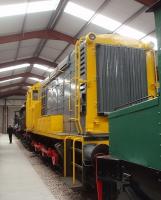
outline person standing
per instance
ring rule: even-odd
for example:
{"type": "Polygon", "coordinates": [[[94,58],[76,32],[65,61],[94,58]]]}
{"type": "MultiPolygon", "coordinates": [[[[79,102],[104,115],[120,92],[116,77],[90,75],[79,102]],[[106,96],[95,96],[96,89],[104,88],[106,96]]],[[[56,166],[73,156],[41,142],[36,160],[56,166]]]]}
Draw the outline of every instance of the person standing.
{"type": "Polygon", "coordinates": [[[7,127],[7,132],[9,136],[10,145],[12,143],[12,139],[13,129],[11,125],[9,125],[8,129],[7,127]]]}

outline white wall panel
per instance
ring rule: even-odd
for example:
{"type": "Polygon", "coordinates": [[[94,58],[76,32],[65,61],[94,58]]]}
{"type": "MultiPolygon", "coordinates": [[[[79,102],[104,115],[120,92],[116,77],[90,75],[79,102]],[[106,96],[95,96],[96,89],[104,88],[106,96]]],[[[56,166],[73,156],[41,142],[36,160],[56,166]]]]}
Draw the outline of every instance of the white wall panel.
{"type": "Polygon", "coordinates": [[[0,99],[0,133],[4,132],[4,129],[8,128],[7,127],[7,125],[13,125],[14,119],[15,110],[16,111],[20,110],[20,109],[24,103],[24,97],[18,97],[14,96],[16,97],[11,97],[7,99],[6,98],[6,102],[5,101],[4,99],[0,99]],[[5,107],[5,102],[6,104],[6,105],[5,107]]]}
{"type": "Polygon", "coordinates": [[[21,106],[8,106],[8,123],[6,124],[11,125],[15,124],[14,123],[14,119],[15,111],[16,111],[20,110],[21,106]]]}
{"type": "Polygon", "coordinates": [[[3,125],[3,106],[0,106],[0,133],[2,133],[3,125]]]}

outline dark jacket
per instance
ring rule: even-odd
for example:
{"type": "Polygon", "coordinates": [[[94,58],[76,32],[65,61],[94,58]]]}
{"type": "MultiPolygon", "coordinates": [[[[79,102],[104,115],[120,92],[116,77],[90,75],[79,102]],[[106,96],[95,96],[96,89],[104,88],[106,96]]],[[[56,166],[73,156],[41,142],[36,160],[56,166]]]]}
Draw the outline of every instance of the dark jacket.
{"type": "Polygon", "coordinates": [[[12,127],[8,127],[7,129],[7,133],[10,134],[14,133],[13,132],[13,128],[12,127]]]}

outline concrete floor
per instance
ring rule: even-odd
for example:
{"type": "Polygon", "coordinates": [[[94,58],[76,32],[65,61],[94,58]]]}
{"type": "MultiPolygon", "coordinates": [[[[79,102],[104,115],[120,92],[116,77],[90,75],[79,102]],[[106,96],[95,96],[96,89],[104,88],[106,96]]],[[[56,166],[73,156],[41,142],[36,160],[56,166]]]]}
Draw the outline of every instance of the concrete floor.
{"type": "Polygon", "coordinates": [[[56,200],[39,176],[33,168],[31,164],[20,150],[17,144],[16,145],[16,140],[15,136],[13,139],[13,143],[9,145],[8,135],[4,135],[0,134],[0,200],[56,200]]]}

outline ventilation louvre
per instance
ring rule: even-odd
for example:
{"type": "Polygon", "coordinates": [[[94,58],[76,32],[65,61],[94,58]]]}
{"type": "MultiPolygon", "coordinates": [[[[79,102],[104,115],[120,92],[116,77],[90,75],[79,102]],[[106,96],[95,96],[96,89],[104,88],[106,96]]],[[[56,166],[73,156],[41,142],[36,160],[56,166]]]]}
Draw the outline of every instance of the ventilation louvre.
{"type": "Polygon", "coordinates": [[[146,55],[144,49],[131,48],[122,46],[101,45],[97,45],[96,48],[97,75],[97,88],[98,94],[97,92],[98,104],[98,114],[104,114],[118,109],[119,108],[127,107],[127,105],[130,105],[135,102],[140,102],[144,100],[148,96],[147,87],[146,59],[146,55]]]}

